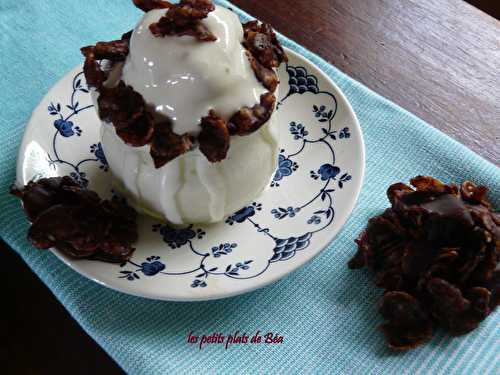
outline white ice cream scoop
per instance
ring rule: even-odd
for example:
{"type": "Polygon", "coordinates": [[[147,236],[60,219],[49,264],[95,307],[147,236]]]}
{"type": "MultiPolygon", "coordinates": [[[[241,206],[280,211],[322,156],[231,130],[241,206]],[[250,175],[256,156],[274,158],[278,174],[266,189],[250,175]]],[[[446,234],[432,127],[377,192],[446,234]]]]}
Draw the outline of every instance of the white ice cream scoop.
{"type": "MultiPolygon", "coordinates": [[[[130,42],[130,51],[122,69],[121,79],[142,95],[149,108],[158,117],[170,117],[175,133],[182,134],[188,132],[195,135],[201,131],[200,122],[212,109],[226,121],[242,107],[255,105],[266,90],[256,78],[241,43],[243,39],[243,28],[237,16],[225,8],[218,6],[202,21],[217,38],[216,42],[201,42],[191,36],[176,36],[154,37],[149,28],[150,24],[156,22],[165,14],[165,10],[153,10],[145,14],[133,32],[130,42]]],[[[129,203],[139,210],[176,224],[217,222],[253,200],[269,183],[277,167],[278,153],[278,124],[274,114],[269,121],[256,132],[244,137],[232,136],[227,158],[218,163],[211,163],[197,148],[174,159],[159,169],[155,168],[149,150],[149,145],[142,147],[133,147],[124,143],[116,134],[112,124],[104,123],[101,130],[103,148],[118,189],[129,197],[129,203]]]]}

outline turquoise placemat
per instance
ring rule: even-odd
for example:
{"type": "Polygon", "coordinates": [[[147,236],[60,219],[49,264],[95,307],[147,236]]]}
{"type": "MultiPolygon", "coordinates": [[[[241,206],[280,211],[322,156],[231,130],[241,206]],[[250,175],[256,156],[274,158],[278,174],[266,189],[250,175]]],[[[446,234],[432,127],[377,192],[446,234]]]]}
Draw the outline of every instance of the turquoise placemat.
{"type": "MultiPolygon", "coordinates": [[[[433,175],[445,181],[471,180],[489,185],[493,192],[490,196],[498,208],[500,198],[500,172],[498,168],[399,107],[374,93],[302,47],[282,36],[283,44],[306,56],[325,71],[344,91],[358,116],[364,132],[367,151],[366,179],[358,205],[344,229],[326,251],[305,266],[279,282],[250,294],[225,300],[201,303],[173,303],[145,300],[106,289],[76,274],[49,252],[42,253],[30,247],[25,238],[28,225],[17,200],[5,194],[15,175],[16,155],[24,127],[37,103],[54,83],[81,60],[78,47],[100,40],[111,40],[134,25],[141,13],[128,0],[99,0],[89,1],[67,0],[1,0],[0,5],[0,101],[2,108],[0,115],[0,236],[15,249],[81,325],[129,374],[198,373],[449,373],[500,373],[498,328],[500,321],[498,312],[493,314],[475,331],[465,337],[451,338],[439,332],[429,345],[406,353],[394,354],[385,348],[383,336],[376,326],[382,322],[375,308],[382,291],[374,289],[370,275],[364,271],[348,271],[346,263],[355,251],[353,240],[369,218],[387,206],[384,196],[387,186],[396,181],[405,181],[417,174],[433,175]],[[284,344],[231,346],[226,351],[222,345],[209,345],[201,350],[187,343],[188,332],[193,331],[196,335],[218,332],[229,334],[239,331],[252,335],[257,331],[276,333],[284,337],[284,344]]],[[[232,6],[244,20],[250,17],[232,6]]]]}

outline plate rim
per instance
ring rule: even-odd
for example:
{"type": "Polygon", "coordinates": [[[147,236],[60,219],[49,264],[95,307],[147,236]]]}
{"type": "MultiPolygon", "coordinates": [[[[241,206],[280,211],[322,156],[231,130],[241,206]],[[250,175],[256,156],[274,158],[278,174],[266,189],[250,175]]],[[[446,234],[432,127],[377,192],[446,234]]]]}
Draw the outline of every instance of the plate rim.
{"type": "MultiPolygon", "coordinates": [[[[361,191],[364,184],[366,164],[366,151],[363,133],[359,120],[351,104],[342,90],[319,66],[303,55],[284,46],[286,53],[301,61],[314,67],[318,74],[333,87],[336,96],[346,104],[346,108],[349,113],[360,136],[356,138],[359,143],[360,155],[360,174],[359,183],[354,187],[353,196],[343,215],[338,221],[338,230],[332,236],[319,241],[309,256],[302,259],[293,265],[292,269],[282,274],[272,272],[268,277],[246,287],[231,292],[221,291],[213,293],[209,296],[194,296],[182,298],[174,297],[146,291],[138,292],[117,286],[99,279],[77,265],[75,260],[55,249],[49,249],[53,254],[67,266],[82,276],[100,285],[115,291],[134,296],[148,299],[175,302],[201,302],[229,298],[249,293],[268,286],[280,280],[301,268],[319,255],[334,241],[345,226],[346,222],[352,215],[354,209],[358,203],[361,191]]],[[[49,96],[54,88],[69,75],[82,68],[80,63],[64,75],[48,90],[33,111],[27,123],[18,152],[16,167],[16,182],[24,185],[20,172],[22,168],[23,152],[28,141],[28,133],[27,128],[33,123],[33,119],[49,96]]]]}

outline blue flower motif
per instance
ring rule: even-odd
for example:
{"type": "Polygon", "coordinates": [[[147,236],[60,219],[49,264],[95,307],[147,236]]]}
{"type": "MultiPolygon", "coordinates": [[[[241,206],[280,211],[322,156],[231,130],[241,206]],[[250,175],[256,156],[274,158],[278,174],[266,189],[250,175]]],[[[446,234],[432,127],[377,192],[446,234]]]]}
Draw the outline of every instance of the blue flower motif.
{"type": "Polygon", "coordinates": [[[74,124],[70,121],[67,121],[63,119],[59,119],[54,121],[54,125],[55,127],[58,131],[61,136],[66,137],[70,137],[74,135],[80,136],[82,132],[80,128],[78,126],[73,129],[74,124]]]}
{"type": "Polygon", "coordinates": [[[276,218],[280,220],[286,217],[293,217],[302,209],[299,207],[292,207],[290,206],[286,208],[280,207],[271,210],[271,214],[276,218]]]}
{"type": "Polygon", "coordinates": [[[284,178],[282,177],[290,176],[293,172],[294,171],[298,169],[298,164],[290,159],[285,157],[281,152],[279,155],[278,163],[278,167],[273,178],[273,183],[279,186],[276,182],[281,180],[284,178]]]}
{"type": "Polygon", "coordinates": [[[339,187],[342,189],[345,183],[352,180],[352,176],[347,173],[346,173],[341,176],[339,181],[338,182],[339,187]]]}
{"type": "Polygon", "coordinates": [[[234,276],[239,276],[239,271],[242,270],[247,270],[250,268],[249,264],[250,264],[254,261],[252,260],[248,260],[243,262],[238,262],[234,267],[230,264],[226,267],[225,274],[225,275],[234,276]]]}
{"type": "Polygon", "coordinates": [[[344,127],[339,133],[339,138],[343,138],[347,139],[350,138],[351,134],[350,135],[349,129],[348,127],[344,127]]]}
{"type": "Polygon", "coordinates": [[[222,255],[226,255],[232,252],[233,249],[237,247],[237,243],[228,244],[230,243],[224,243],[226,244],[221,244],[218,246],[212,247],[212,252],[214,257],[217,258],[221,256],[222,255]]]}
{"type": "Polygon", "coordinates": [[[247,265],[253,261],[245,261],[244,263],[238,262],[236,265],[237,268],[244,270],[247,270],[251,267],[247,265]]]}
{"type": "Polygon", "coordinates": [[[60,103],[57,103],[57,105],[55,105],[51,102],[49,106],[48,105],[48,110],[49,114],[53,116],[58,115],[61,111],[61,107],[60,103]]]}
{"type": "Polygon", "coordinates": [[[298,124],[295,122],[291,122],[289,125],[290,129],[289,129],[291,134],[294,135],[294,139],[296,140],[305,138],[309,133],[302,124],[298,124]]]}
{"type": "Polygon", "coordinates": [[[315,171],[310,171],[310,177],[314,179],[315,180],[316,180],[320,177],[319,176],[315,171]]]}
{"type": "Polygon", "coordinates": [[[326,122],[333,119],[334,114],[333,110],[328,111],[327,113],[326,108],[323,104],[318,109],[318,106],[314,105],[313,106],[313,111],[315,115],[319,122],[326,122]]]}
{"type": "Polygon", "coordinates": [[[144,275],[149,276],[153,276],[157,274],[165,269],[165,265],[161,262],[156,260],[157,261],[149,262],[145,262],[141,263],[141,268],[144,275]]]}
{"type": "Polygon", "coordinates": [[[95,156],[97,160],[101,163],[101,167],[99,168],[106,170],[108,169],[108,164],[101,142],[99,142],[99,143],[91,145],[90,150],[95,156]]]}
{"type": "Polygon", "coordinates": [[[107,160],[102,147],[101,143],[99,141],[99,143],[91,145],[90,150],[91,153],[93,153],[97,160],[98,161],[99,161],[101,165],[100,164],[99,168],[104,171],[108,171],[109,167],[107,160]]]}
{"type": "Polygon", "coordinates": [[[316,225],[321,223],[321,218],[319,216],[315,215],[313,215],[307,222],[307,224],[316,224],[316,225]]]}
{"type": "Polygon", "coordinates": [[[292,168],[293,162],[282,154],[280,154],[279,157],[278,164],[278,168],[273,179],[274,181],[278,181],[282,179],[282,178],[286,176],[290,176],[292,173],[292,168]]]}
{"type": "Polygon", "coordinates": [[[202,280],[196,279],[192,282],[191,287],[194,288],[201,287],[203,288],[207,286],[206,282],[202,280]]]}
{"type": "Polygon", "coordinates": [[[134,281],[140,279],[140,277],[136,272],[124,270],[125,271],[120,271],[121,276],[119,276],[119,278],[128,280],[129,281],[134,281]]]}
{"type": "Polygon", "coordinates": [[[318,108],[315,104],[313,107],[313,112],[315,113],[315,117],[318,118],[322,117],[322,115],[324,112],[326,108],[324,105],[322,105],[318,108]]]}
{"type": "Polygon", "coordinates": [[[321,177],[321,180],[326,181],[326,180],[335,178],[340,172],[340,168],[337,167],[330,164],[324,164],[319,168],[318,173],[321,177]]]}
{"type": "Polygon", "coordinates": [[[239,210],[235,213],[229,217],[227,218],[225,222],[230,225],[232,225],[236,222],[237,223],[243,223],[246,219],[251,217],[255,215],[256,211],[260,211],[262,208],[262,204],[254,202],[253,201],[252,205],[247,206],[239,210]]]}
{"type": "Polygon", "coordinates": [[[179,248],[188,243],[189,241],[197,236],[200,238],[201,232],[196,232],[192,229],[192,225],[186,228],[177,229],[171,227],[167,225],[158,225],[153,225],[153,232],[159,232],[163,236],[163,240],[173,249],[179,248]]]}
{"type": "Polygon", "coordinates": [[[128,280],[128,281],[132,281],[140,279],[138,272],[142,272],[146,276],[150,277],[155,275],[159,273],[165,269],[165,264],[158,260],[161,258],[158,256],[151,256],[146,259],[147,260],[139,265],[131,261],[126,261],[119,266],[124,267],[129,263],[139,268],[134,271],[126,270],[120,271],[121,276],[118,278],[124,278],[128,280]]]}

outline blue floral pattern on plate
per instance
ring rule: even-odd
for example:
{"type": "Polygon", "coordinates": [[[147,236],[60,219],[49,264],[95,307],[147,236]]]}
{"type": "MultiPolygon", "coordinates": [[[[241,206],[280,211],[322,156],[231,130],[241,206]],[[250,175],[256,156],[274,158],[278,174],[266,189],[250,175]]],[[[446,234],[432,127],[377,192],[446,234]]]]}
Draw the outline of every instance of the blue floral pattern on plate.
{"type": "MultiPolygon", "coordinates": [[[[308,69],[316,69],[295,55],[286,67],[280,69],[283,95],[278,102],[278,119],[281,123],[280,151],[277,157],[277,168],[268,189],[254,201],[230,215],[223,222],[214,225],[174,227],[145,216],[139,218],[140,237],[133,258],[120,265],[65,259],[67,263],[84,274],[120,290],[154,298],[187,300],[213,298],[241,293],[276,279],[310,258],[328,243],[336,232],[350,210],[343,202],[352,200],[359,190],[362,164],[346,157],[352,148],[362,153],[359,128],[356,119],[346,113],[347,103],[342,99],[343,112],[339,119],[338,89],[308,69]],[[329,88],[326,92],[320,88],[323,84],[329,88]],[[339,159],[337,154],[340,148],[343,156],[339,159]]],[[[37,125],[46,117],[51,139],[38,140],[46,153],[47,165],[37,164],[29,168],[28,178],[69,174],[82,185],[88,185],[103,196],[109,195],[112,186],[105,151],[99,140],[99,121],[92,108],[89,93],[82,74],[80,70],[70,79],[64,79],[65,89],[60,84],[54,94],[44,101],[44,111],[37,110],[37,125]]],[[[28,126],[35,127],[35,120],[28,126]]]]}
{"type": "MultiPolygon", "coordinates": [[[[324,207],[315,211],[305,219],[306,224],[320,227],[300,235],[281,238],[272,234],[270,228],[262,228],[257,220],[252,219],[263,209],[262,203],[255,202],[239,210],[227,218],[225,223],[230,226],[249,223],[275,243],[272,254],[263,270],[255,273],[244,272],[251,269],[253,259],[244,259],[234,264],[229,262],[222,271],[219,266],[209,267],[206,262],[213,258],[220,258],[231,253],[239,246],[235,243],[225,243],[212,246],[210,251],[199,247],[193,240],[197,235],[192,225],[185,228],[172,228],[167,225],[155,224],[152,230],[160,233],[165,243],[173,249],[186,247],[194,254],[199,256],[199,267],[182,274],[197,274],[190,284],[192,288],[206,288],[209,284],[209,277],[222,276],[237,279],[245,279],[258,277],[267,270],[272,263],[289,260],[299,252],[307,249],[314,234],[325,229],[333,222],[335,215],[333,195],[336,189],[332,186],[335,182],[340,190],[352,177],[345,171],[339,180],[337,176],[343,171],[336,163],[335,151],[332,142],[350,138],[349,128],[345,127],[339,133],[331,127],[337,110],[336,97],[329,93],[323,93],[331,98],[331,108],[324,105],[313,105],[311,109],[315,121],[307,126],[320,128],[322,135],[318,137],[311,137],[305,125],[297,121],[289,122],[289,133],[298,144],[294,152],[287,154],[283,148],[279,154],[278,166],[270,186],[279,189],[281,181],[290,176],[298,169],[299,165],[295,159],[310,145],[323,145],[328,151],[331,162],[320,164],[317,169],[310,171],[310,178],[324,182],[319,191],[300,205],[271,208],[270,213],[276,220],[293,219],[301,212],[318,201],[324,202],[324,207]]],[[[290,91],[280,102],[280,107],[291,95],[309,93],[320,94],[316,77],[307,73],[306,68],[288,66],[287,71],[290,76],[290,91]]],[[[144,272],[142,267],[131,261],[129,263],[138,267],[135,271],[120,271],[124,274],[120,277],[134,282],[138,277],[122,276],[131,274],[127,272],[144,272]]],[[[158,274],[169,275],[168,272],[159,271],[158,274]]]]}
{"type": "Polygon", "coordinates": [[[59,156],[57,141],[58,137],[69,138],[82,135],[83,131],[80,126],[75,125],[70,119],[82,112],[89,110],[94,105],[88,105],[81,107],[78,99],[79,95],[85,94],[88,95],[89,90],[82,82],[83,76],[83,72],[79,72],[73,79],[72,84],[72,91],[69,103],[64,106],[69,112],[64,111],[60,102],[55,103],[51,102],[47,108],[48,114],[51,116],[57,117],[53,124],[56,130],[52,139],[52,152],[47,155],[48,160],[50,165],[54,167],[58,164],[68,166],[71,170],[68,174],[84,187],[88,185],[89,181],[87,178],[86,173],[81,170],[85,163],[96,162],[100,163],[100,169],[104,171],[108,171],[108,165],[101,143],[99,142],[90,146],[90,152],[94,157],[85,158],[75,163],[65,159],[59,156]]]}

